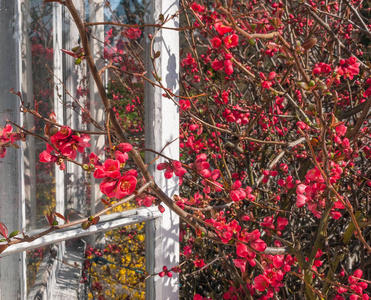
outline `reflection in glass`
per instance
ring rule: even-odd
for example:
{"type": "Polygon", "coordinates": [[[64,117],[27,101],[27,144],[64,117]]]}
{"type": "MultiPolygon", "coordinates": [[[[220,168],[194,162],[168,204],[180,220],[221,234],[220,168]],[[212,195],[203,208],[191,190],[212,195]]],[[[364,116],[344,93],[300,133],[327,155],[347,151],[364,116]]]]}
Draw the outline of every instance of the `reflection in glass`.
{"type": "Polygon", "coordinates": [[[36,287],[35,283],[37,279],[37,275],[41,272],[40,267],[45,257],[50,250],[49,246],[47,247],[46,247],[35,249],[28,251],[27,250],[26,258],[26,262],[27,266],[26,270],[27,276],[27,293],[30,294],[33,290],[37,291],[41,287],[36,287]]]}
{"type": "MultiPolygon", "coordinates": [[[[53,67],[53,7],[49,4],[43,4],[43,0],[27,0],[22,3],[23,21],[23,38],[22,43],[23,79],[22,92],[25,102],[32,107],[39,104],[38,112],[44,117],[48,117],[50,112],[53,111],[54,87],[54,80],[52,75],[45,66],[46,64],[52,71],[53,67]]],[[[45,150],[45,143],[33,137],[29,136],[25,148],[25,184],[27,230],[44,227],[48,225],[45,219],[45,215],[52,212],[56,206],[55,197],[55,166],[51,163],[43,163],[39,162],[39,156],[41,152],[45,150]]],[[[28,129],[33,128],[35,133],[43,136],[45,122],[28,114],[25,118],[25,122],[28,129]]]]}
{"type": "Polygon", "coordinates": [[[84,283],[89,287],[89,299],[98,299],[102,296],[112,299],[145,299],[145,255],[144,242],[145,238],[144,229],[144,224],[141,223],[112,230],[105,234],[106,242],[103,247],[93,247],[88,245],[85,252],[85,257],[83,279],[84,283]]]}

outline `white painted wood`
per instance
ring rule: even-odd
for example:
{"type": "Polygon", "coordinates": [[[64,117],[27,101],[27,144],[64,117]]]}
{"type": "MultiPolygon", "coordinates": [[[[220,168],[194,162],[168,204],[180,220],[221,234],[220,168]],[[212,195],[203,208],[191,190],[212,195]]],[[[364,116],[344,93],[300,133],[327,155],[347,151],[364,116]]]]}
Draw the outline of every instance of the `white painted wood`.
{"type": "MultiPolygon", "coordinates": [[[[163,217],[161,214],[160,217],[156,219],[146,222],[145,227],[145,244],[146,270],[149,274],[153,274],[157,272],[161,271],[163,258],[162,241],[162,225],[163,217]]],[[[163,283],[159,276],[155,276],[147,279],[145,283],[145,291],[146,299],[162,299],[163,295],[162,288],[163,290],[163,283]]]]}
{"type": "MultiPolygon", "coordinates": [[[[62,6],[57,3],[53,3],[53,46],[54,52],[53,71],[55,75],[54,80],[55,89],[54,90],[54,110],[57,116],[57,122],[60,124],[64,124],[64,113],[65,111],[63,103],[63,87],[58,79],[63,79],[63,74],[62,53],[59,49],[63,48],[62,23],[62,6]]],[[[59,166],[56,166],[55,171],[56,193],[56,212],[64,212],[65,206],[65,195],[64,176],[64,172],[59,171],[59,166]]]]}
{"type": "MultiPolygon", "coordinates": [[[[155,208],[140,208],[142,209],[132,210],[114,214],[102,216],[98,224],[92,225],[89,229],[85,230],[81,228],[81,225],[59,230],[39,238],[32,242],[28,243],[22,243],[10,246],[5,251],[0,254],[1,260],[8,255],[41,247],[51,244],[71,239],[90,235],[94,233],[103,232],[116,228],[149,221],[159,218],[161,215],[155,208]]],[[[40,231],[39,229],[38,231],[34,231],[27,234],[32,235],[40,231]]]]}
{"type": "MultiPolygon", "coordinates": [[[[89,28],[91,33],[90,40],[90,48],[96,65],[98,70],[104,67],[104,61],[102,58],[104,48],[103,44],[104,38],[104,26],[94,26],[89,28]]],[[[91,116],[100,126],[105,127],[105,118],[104,107],[94,80],[91,74],[89,77],[90,107],[91,116]]],[[[89,7],[87,8],[88,14],[88,22],[100,22],[104,21],[104,1],[98,0],[88,0],[89,7]]],[[[95,213],[101,203],[100,199],[103,197],[99,187],[101,180],[97,180],[91,174],[91,198],[90,213],[91,215],[95,213]]],[[[91,151],[98,155],[103,160],[105,159],[104,146],[106,137],[103,135],[91,135],[91,151]]],[[[88,243],[94,246],[96,242],[102,245],[104,242],[104,235],[89,238],[88,243]]],[[[90,131],[95,131],[99,130],[91,123],[89,127],[90,131]]]]}
{"type": "MultiPolygon", "coordinates": [[[[23,72],[23,60],[22,56],[23,44],[23,38],[24,22],[22,10],[23,1],[17,1],[15,4],[15,11],[14,36],[13,36],[16,43],[16,51],[15,56],[17,60],[16,66],[17,68],[17,76],[18,82],[17,90],[22,91],[24,77],[22,76],[23,72]]],[[[22,252],[18,257],[20,257],[19,266],[16,267],[19,268],[18,278],[20,286],[19,291],[21,295],[21,299],[24,299],[27,292],[27,277],[26,270],[27,266],[26,261],[26,252],[22,252]]],[[[19,215],[20,224],[20,228],[24,230],[27,226],[26,217],[26,192],[24,184],[20,184],[19,188],[20,192],[19,199],[21,203],[19,215]]],[[[20,154],[17,154],[20,159],[18,162],[18,171],[20,175],[20,180],[17,184],[25,182],[25,162],[24,143],[21,143],[20,154]]],[[[24,124],[26,121],[23,114],[19,114],[19,118],[20,124],[24,124]]],[[[31,199],[35,200],[36,192],[29,194],[31,199]]],[[[32,176],[32,183],[36,183],[35,176],[32,176]]],[[[31,161],[31,166],[35,167],[35,160],[31,161]]]]}
{"type": "MultiPolygon", "coordinates": [[[[154,87],[146,82],[145,91],[145,113],[146,147],[161,152],[172,159],[179,160],[179,111],[177,106],[169,99],[162,97],[164,91],[159,88],[154,87]]],[[[160,51],[161,55],[156,61],[156,68],[160,76],[165,87],[170,89],[177,95],[179,91],[178,81],[179,65],[179,37],[177,31],[167,30],[162,30],[156,37],[154,44],[154,52],[150,53],[149,44],[147,40],[146,51],[146,67],[147,73],[150,77],[152,64],[150,58],[155,52],[160,51]]],[[[149,259],[157,259],[158,261],[153,264],[156,272],[162,271],[162,266],[166,265],[168,269],[179,264],[179,220],[178,216],[166,207],[163,215],[162,224],[162,260],[159,253],[155,253],[154,257],[149,259]]],[[[152,0],[147,2],[144,7],[148,7],[146,24],[158,23],[160,13],[166,17],[171,16],[178,10],[179,4],[178,0],[152,0]]],[[[161,278],[155,277],[151,280],[155,280],[154,286],[158,286],[161,281],[163,285],[162,294],[155,294],[145,295],[150,299],[179,299],[179,276],[175,273],[172,278],[167,277],[161,278]]],[[[170,180],[165,179],[163,172],[155,170],[157,164],[164,161],[164,159],[160,159],[150,166],[150,171],[159,187],[165,191],[168,196],[172,197],[178,193],[178,178],[174,177],[170,180]]],[[[168,27],[178,27],[178,19],[176,18],[165,25],[168,27]]],[[[157,156],[147,151],[146,156],[146,161],[150,162],[157,156]]],[[[153,33],[153,29],[148,29],[145,34],[153,33]]]]}
{"type": "MultiPolygon", "coordinates": [[[[15,91],[19,90],[20,86],[19,78],[20,74],[19,69],[19,58],[18,51],[20,50],[19,43],[19,5],[18,1],[0,1],[0,43],[1,47],[0,58],[0,65],[2,69],[0,73],[0,117],[1,127],[5,126],[5,120],[8,119],[18,122],[20,121],[18,110],[19,106],[19,99],[8,91],[13,87],[15,91]]],[[[0,174],[3,175],[0,181],[0,221],[4,223],[8,228],[9,232],[20,229],[23,224],[21,216],[22,208],[21,195],[22,191],[19,184],[21,177],[21,165],[18,163],[22,161],[21,151],[13,149],[7,149],[7,156],[0,161],[0,174]]],[[[22,275],[24,254],[17,254],[0,260],[0,299],[20,299],[24,288],[22,275]]]]}
{"type": "MultiPolygon", "coordinates": [[[[63,92],[63,86],[59,80],[63,80],[63,54],[60,50],[63,46],[62,21],[63,15],[62,6],[57,3],[53,3],[53,50],[54,48],[53,57],[53,72],[55,76],[53,77],[54,81],[54,111],[57,117],[57,122],[60,124],[65,124],[65,110],[63,92]]],[[[65,208],[66,193],[65,184],[65,171],[61,171],[57,165],[55,167],[55,199],[56,203],[55,212],[64,212],[65,208]]],[[[61,267],[61,263],[65,250],[65,241],[59,240],[57,245],[58,249],[58,259],[49,280],[54,284],[56,280],[56,275],[61,267]]]]}

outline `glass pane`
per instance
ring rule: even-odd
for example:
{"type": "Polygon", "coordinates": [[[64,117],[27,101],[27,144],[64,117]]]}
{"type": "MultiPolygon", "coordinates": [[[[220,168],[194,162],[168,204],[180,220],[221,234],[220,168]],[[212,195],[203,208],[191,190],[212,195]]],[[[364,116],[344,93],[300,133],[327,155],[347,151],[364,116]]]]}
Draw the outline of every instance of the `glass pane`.
{"type": "Polygon", "coordinates": [[[84,272],[83,279],[89,290],[89,299],[99,299],[100,295],[108,299],[145,299],[145,251],[144,246],[145,244],[144,223],[141,223],[105,232],[105,245],[102,247],[93,247],[88,245],[85,253],[86,257],[84,265],[84,272]]]}
{"type": "Polygon", "coordinates": [[[62,299],[64,298],[73,300],[76,299],[86,299],[86,293],[83,285],[81,282],[81,276],[83,264],[84,252],[87,244],[80,239],[73,239],[65,242],[65,251],[62,250],[63,248],[61,244],[52,245],[28,251],[26,255],[27,270],[27,289],[28,299],[62,299]]]}
{"type": "Polygon", "coordinates": [[[46,259],[49,255],[50,249],[49,245],[48,247],[44,247],[28,251],[27,250],[26,256],[26,260],[27,268],[26,266],[27,284],[27,294],[30,295],[30,293],[36,293],[40,289],[42,285],[42,281],[41,279],[46,268],[46,259]]]}
{"type": "MultiPolygon", "coordinates": [[[[46,65],[53,71],[53,8],[51,4],[43,4],[43,0],[26,0],[23,4],[23,38],[22,43],[23,81],[23,89],[22,93],[25,101],[32,107],[40,103],[38,111],[42,116],[47,117],[53,109],[54,95],[54,79],[51,73],[47,70],[46,65]]],[[[39,162],[39,154],[46,149],[45,143],[32,137],[28,137],[25,147],[25,181],[27,230],[48,226],[44,215],[53,212],[56,206],[55,195],[55,167],[53,163],[43,163],[39,162]]],[[[45,122],[28,114],[25,117],[25,122],[28,129],[34,128],[34,132],[43,136],[45,122]]]]}
{"type": "MultiPolygon", "coordinates": [[[[100,295],[108,299],[145,299],[145,243],[144,224],[138,224],[105,232],[104,245],[95,247],[88,245],[86,255],[84,280],[89,288],[89,299],[98,299],[100,295]]],[[[143,62],[144,53],[142,28],[128,28],[110,25],[106,25],[104,37],[104,58],[107,66],[112,65],[106,70],[107,93],[121,125],[134,147],[144,148],[144,83],[141,77],[132,74],[137,73],[143,73],[144,69],[143,62]]],[[[104,17],[106,21],[128,24],[143,24],[144,9],[143,2],[134,0],[112,0],[105,6],[104,17]]],[[[135,201],[116,208],[112,213],[136,208],[139,204],[135,201]]],[[[130,159],[125,166],[125,170],[134,168],[130,159]]]]}
{"type": "MultiPolygon", "coordinates": [[[[142,78],[132,75],[135,73],[139,74],[144,72],[143,60],[144,54],[142,29],[138,27],[129,28],[109,25],[105,26],[105,51],[104,55],[108,64],[112,64],[115,68],[109,68],[107,75],[108,79],[107,86],[107,92],[111,100],[123,129],[127,133],[129,138],[135,144],[132,146],[144,147],[144,109],[143,104],[144,98],[144,83],[142,78]]],[[[143,24],[144,8],[142,1],[130,0],[115,0],[105,7],[105,20],[125,24],[143,24]]]]}

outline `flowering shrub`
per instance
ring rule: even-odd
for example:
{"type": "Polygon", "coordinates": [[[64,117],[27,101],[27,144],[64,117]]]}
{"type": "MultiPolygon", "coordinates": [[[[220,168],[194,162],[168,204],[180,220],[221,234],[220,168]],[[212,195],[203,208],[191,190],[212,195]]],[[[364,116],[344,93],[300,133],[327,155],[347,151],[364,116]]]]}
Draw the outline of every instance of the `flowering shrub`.
{"type": "MultiPolygon", "coordinates": [[[[369,4],[355,0],[343,2],[308,1],[285,1],[213,2],[184,0],[180,11],[182,40],[181,72],[180,77],[181,95],[174,95],[171,90],[163,88],[163,101],[179,102],[181,121],[179,133],[181,152],[180,161],[164,157],[165,161],[157,164],[157,170],[167,179],[179,177],[182,193],[171,199],[158,190],[139,153],[141,142],[137,135],[136,146],[126,138],[125,131],[138,134],[143,130],[142,98],[132,95],[133,89],[139,89],[144,79],[159,87],[163,87],[161,77],[147,78],[135,47],[130,47],[142,34],[138,26],[108,32],[104,55],[108,61],[108,68],[115,70],[118,81],[112,79],[108,97],[103,88],[100,93],[115,140],[108,138],[106,159],[93,153],[83,162],[76,161],[77,154],[89,146],[89,137],[49,118],[48,122],[59,129],[46,131],[47,150],[40,155],[40,161],[58,163],[63,170],[65,161],[74,162],[101,181],[100,188],[105,197],[102,201],[107,208],[113,208],[130,200],[145,206],[155,205],[163,212],[162,202],[181,217],[181,265],[170,269],[166,266],[156,276],[168,276],[180,272],[183,299],[285,299],[292,295],[309,299],[369,299],[369,279],[370,231],[369,202],[371,183],[370,112],[371,104],[369,55],[365,52],[371,32],[371,25],[365,23],[365,16],[370,17],[369,4]],[[115,88],[121,76],[129,80],[120,88],[115,88]],[[127,102],[124,110],[117,104],[121,100],[127,102]]],[[[84,55],[91,70],[95,70],[88,47],[85,28],[79,28],[84,55]]],[[[2,130],[1,150],[13,144],[9,127],[2,130]]],[[[81,221],[84,229],[94,225],[100,218],[96,215],[81,221]]],[[[160,31],[173,16],[161,16],[155,27],[160,31]]],[[[3,230],[5,247],[23,240],[14,240],[3,230]]],[[[78,17],[71,0],[64,3],[77,21],[78,17]]],[[[155,52],[151,58],[154,66],[161,53],[155,52]]],[[[20,127],[23,136],[31,133],[20,127]]],[[[156,40],[156,35],[148,35],[149,40],[156,40]]],[[[95,290],[103,290],[97,281],[95,290]]],[[[50,227],[57,226],[51,218],[50,227]]]]}

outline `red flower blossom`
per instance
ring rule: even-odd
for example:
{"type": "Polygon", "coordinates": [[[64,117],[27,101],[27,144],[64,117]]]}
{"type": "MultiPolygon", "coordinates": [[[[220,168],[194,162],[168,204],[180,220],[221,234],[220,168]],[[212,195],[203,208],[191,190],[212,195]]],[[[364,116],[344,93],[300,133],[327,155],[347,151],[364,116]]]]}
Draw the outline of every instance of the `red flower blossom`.
{"type": "Polygon", "coordinates": [[[117,180],[115,180],[110,178],[106,178],[101,182],[100,187],[100,191],[104,194],[111,198],[115,197],[116,193],[117,180]]]}
{"type": "Polygon", "coordinates": [[[220,38],[216,37],[214,37],[214,38],[210,40],[211,44],[212,44],[213,48],[220,48],[222,44],[222,42],[220,38]]]}
{"type": "Polygon", "coordinates": [[[136,187],[137,181],[137,180],[134,176],[130,175],[125,175],[121,177],[117,184],[116,195],[114,196],[118,199],[121,199],[133,193],[136,187]]]}
{"type": "Polygon", "coordinates": [[[246,266],[246,264],[247,260],[245,259],[234,259],[233,261],[236,267],[239,268],[240,268],[241,272],[245,272],[246,266]]]}
{"type": "Polygon", "coordinates": [[[201,5],[194,2],[191,4],[191,8],[195,11],[202,13],[205,11],[205,7],[201,5]]]}
{"type": "Polygon", "coordinates": [[[116,147],[119,151],[124,152],[130,152],[132,149],[133,148],[131,144],[127,143],[121,143],[116,147]]]}
{"type": "Polygon", "coordinates": [[[6,147],[8,147],[12,145],[16,141],[21,139],[21,135],[18,133],[11,132],[13,131],[12,125],[8,124],[3,128],[0,127],[0,158],[3,158],[6,154],[6,147]]]}
{"type": "Polygon", "coordinates": [[[237,35],[236,34],[232,34],[232,35],[227,36],[223,38],[223,41],[227,49],[238,46],[238,43],[239,39],[237,35]]]}
{"type": "Polygon", "coordinates": [[[183,110],[188,110],[186,109],[190,108],[190,102],[189,100],[181,99],[179,101],[180,109],[183,110]]]}
{"type": "Polygon", "coordinates": [[[223,25],[222,22],[217,22],[219,23],[215,23],[214,26],[215,30],[217,31],[220,36],[226,35],[225,34],[230,32],[234,30],[230,27],[223,25]]]}
{"type": "Polygon", "coordinates": [[[206,265],[203,259],[196,259],[198,260],[194,260],[194,263],[196,267],[201,268],[206,265]]]}
{"type": "Polygon", "coordinates": [[[219,61],[215,59],[212,63],[211,66],[213,70],[217,71],[221,69],[221,67],[222,69],[224,65],[223,61],[219,61]]]}
{"type": "Polygon", "coordinates": [[[122,33],[123,35],[124,36],[131,40],[137,39],[139,38],[141,34],[141,30],[138,28],[131,27],[127,29],[122,33]]]}
{"type": "Polygon", "coordinates": [[[107,177],[114,178],[118,178],[121,176],[120,169],[120,162],[117,160],[108,159],[104,162],[103,166],[103,170],[106,178],[107,177]]]}
{"type": "Polygon", "coordinates": [[[262,275],[260,275],[254,278],[254,285],[256,289],[262,292],[263,291],[269,286],[269,279],[266,277],[262,275]]]}
{"type": "Polygon", "coordinates": [[[224,63],[224,71],[227,75],[231,75],[234,71],[233,66],[233,64],[231,60],[225,60],[224,63]]]}
{"type": "Polygon", "coordinates": [[[340,65],[337,69],[337,73],[340,75],[344,76],[345,79],[348,78],[351,80],[352,80],[354,75],[358,75],[360,71],[359,68],[360,64],[355,57],[351,57],[345,60],[343,59],[339,61],[340,65]]]}

